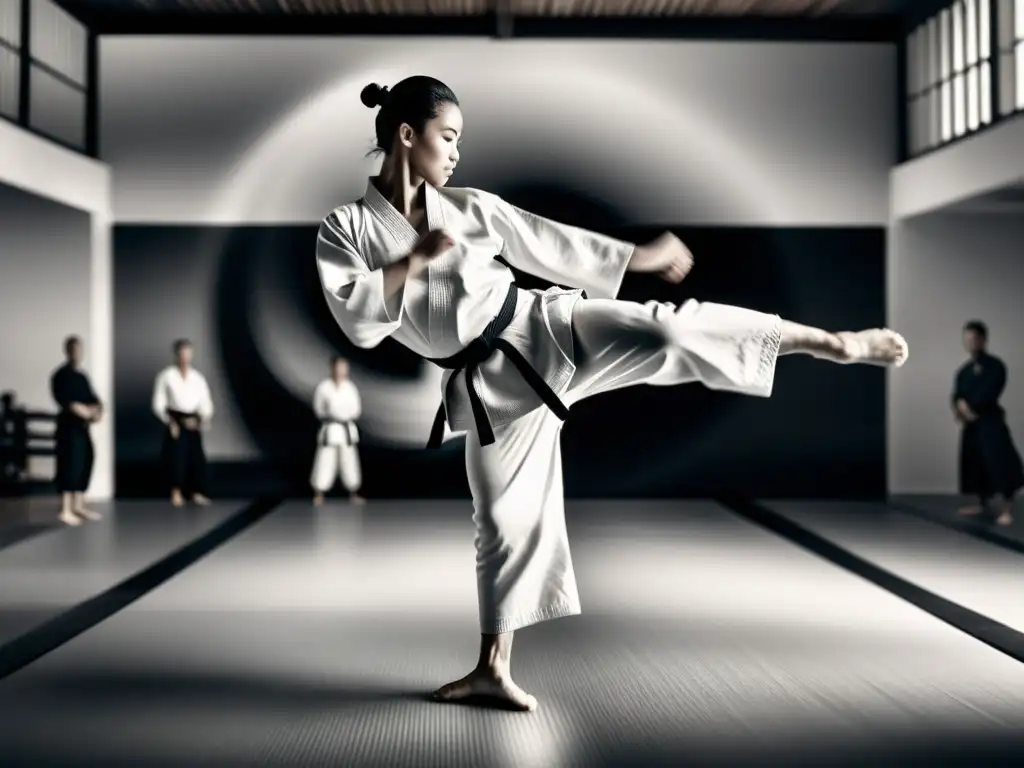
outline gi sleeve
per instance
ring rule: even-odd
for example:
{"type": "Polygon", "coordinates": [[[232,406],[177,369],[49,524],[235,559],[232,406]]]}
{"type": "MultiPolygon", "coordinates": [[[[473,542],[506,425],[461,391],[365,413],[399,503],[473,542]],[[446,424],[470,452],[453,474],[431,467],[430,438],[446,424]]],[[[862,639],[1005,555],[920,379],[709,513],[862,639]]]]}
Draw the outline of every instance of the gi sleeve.
{"type": "Polygon", "coordinates": [[[162,371],[155,379],[151,407],[154,414],[159,420],[165,424],[169,424],[169,418],[167,414],[168,401],[167,400],[165,376],[162,371]]]}
{"type": "Polygon", "coordinates": [[[205,425],[212,419],[215,411],[210,388],[206,379],[203,376],[199,381],[200,395],[197,411],[202,423],[205,425]]]}
{"type": "Polygon", "coordinates": [[[361,399],[358,389],[355,385],[352,385],[350,390],[351,394],[351,410],[352,412],[351,419],[356,420],[360,418],[362,414],[361,399]]]}
{"type": "Polygon", "coordinates": [[[614,298],[618,293],[635,245],[547,219],[518,208],[491,194],[484,207],[490,212],[490,224],[504,241],[501,254],[508,263],[519,269],[557,284],[584,289],[589,298],[614,298]]]}
{"type": "Polygon", "coordinates": [[[325,388],[323,382],[315,388],[313,399],[313,408],[315,416],[321,420],[327,418],[329,414],[329,405],[325,388]]]}
{"type": "Polygon", "coordinates": [[[332,213],[321,224],[317,238],[316,260],[323,291],[332,314],[344,334],[352,343],[361,348],[374,348],[399,328],[402,324],[405,284],[389,299],[385,300],[383,272],[379,269],[371,271],[358,252],[350,226],[346,226],[336,213],[332,213]]]}

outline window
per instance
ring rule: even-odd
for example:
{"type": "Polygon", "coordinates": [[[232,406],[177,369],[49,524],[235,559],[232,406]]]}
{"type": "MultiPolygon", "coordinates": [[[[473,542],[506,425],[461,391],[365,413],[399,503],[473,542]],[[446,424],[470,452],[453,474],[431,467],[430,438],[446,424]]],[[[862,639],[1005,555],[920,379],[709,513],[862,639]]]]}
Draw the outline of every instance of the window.
{"type": "MultiPolygon", "coordinates": [[[[910,154],[917,154],[975,131],[993,121],[992,84],[992,3],[1006,0],[957,0],[912,31],[907,40],[907,99],[909,144],[910,154]]],[[[1024,0],[1008,1],[1024,5],[1024,0]]],[[[1024,68],[1024,47],[1022,47],[1022,64],[1024,68]]]]}
{"type": "Polygon", "coordinates": [[[999,114],[1005,116],[1024,108],[1024,0],[998,0],[999,4],[997,20],[999,65],[999,114]]]}
{"type": "Polygon", "coordinates": [[[88,33],[81,24],[50,0],[31,0],[30,71],[29,125],[38,131],[79,149],[85,147],[87,45],[88,33]]]}
{"type": "Polygon", "coordinates": [[[938,19],[934,18],[919,26],[908,38],[906,47],[907,93],[907,112],[910,153],[917,154],[934,146],[941,142],[941,85],[940,66],[942,62],[939,43],[938,19]]]}
{"type": "Polygon", "coordinates": [[[21,0],[0,0],[0,45],[10,50],[18,51],[21,47],[21,0]]]}
{"type": "Polygon", "coordinates": [[[17,120],[19,110],[19,103],[21,56],[17,52],[0,45],[0,115],[9,119],[17,120]]]}
{"type": "Polygon", "coordinates": [[[21,53],[21,0],[0,0],[0,116],[17,120],[19,108],[21,53]]]}

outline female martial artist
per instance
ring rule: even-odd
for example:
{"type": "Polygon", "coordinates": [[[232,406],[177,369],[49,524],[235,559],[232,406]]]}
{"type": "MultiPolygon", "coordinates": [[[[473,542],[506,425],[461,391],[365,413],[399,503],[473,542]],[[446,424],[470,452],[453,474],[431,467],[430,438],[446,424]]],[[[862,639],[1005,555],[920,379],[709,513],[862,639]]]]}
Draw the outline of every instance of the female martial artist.
{"type": "Polygon", "coordinates": [[[651,273],[678,284],[693,266],[690,251],[674,236],[668,233],[641,247],[541,218],[481,190],[445,187],[458,162],[464,121],[455,94],[437,79],[415,75],[390,89],[369,84],[360,95],[365,106],[376,107],[376,145],[385,156],[379,175],[370,179],[363,197],[333,210],[319,226],[316,260],[325,296],[339,327],[357,347],[372,348],[388,336],[445,369],[443,404],[429,444],[439,444],[445,420],[453,431],[467,431],[466,464],[474,505],[481,646],[478,666],[469,675],[436,691],[435,698],[446,702],[476,695],[499,698],[514,708],[533,710],[538,702],[510,679],[510,652],[515,629],[581,612],[564,520],[559,434],[569,406],[587,396],[636,384],[667,385],[698,381],[711,388],[765,397],[771,394],[777,355],[801,353],[840,363],[902,364],[908,353],[903,338],[888,329],[830,333],[751,310],[691,300],[680,306],[614,300],[625,272],[651,273]],[[520,290],[496,255],[524,271],[572,289],[520,290]]]}
{"type": "Polygon", "coordinates": [[[102,419],[103,407],[81,366],[83,354],[82,342],[77,336],[70,336],[64,342],[66,362],[53,373],[50,383],[52,397],[60,407],[56,431],[56,464],[55,485],[62,498],[59,520],[68,525],[80,525],[81,519],[98,520],[102,515],[85,507],[84,495],[88,488],[94,463],[94,449],[90,433],[90,425],[102,419]]]}
{"type": "Polygon", "coordinates": [[[329,491],[340,474],[342,484],[348,493],[350,502],[357,505],[363,504],[364,500],[358,493],[361,483],[361,468],[358,451],[359,433],[355,422],[361,416],[361,402],[358,390],[348,376],[348,361],[341,357],[334,357],[331,363],[331,376],[320,383],[314,391],[313,404],[314,412],[321,424],[317,436],[317,446],[310,481],[314,491],[314,505],[319,506],[324,503],[324,494],[329,491]]]}

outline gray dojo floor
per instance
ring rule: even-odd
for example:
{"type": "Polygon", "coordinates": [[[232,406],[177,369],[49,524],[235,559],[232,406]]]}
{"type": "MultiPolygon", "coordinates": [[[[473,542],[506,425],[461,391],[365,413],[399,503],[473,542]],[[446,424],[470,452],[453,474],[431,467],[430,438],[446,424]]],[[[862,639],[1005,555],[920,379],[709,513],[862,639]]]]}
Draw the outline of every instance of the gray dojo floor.
{"type": "MultiPolygon", "coordinates": [[[[585,615],[539,625],[517,634],[513,669],[516,679],[542,702],[538,713],[525,714],[430,703],[428,691],[470,670],[478,650],[471,505],[468,501],[311,506],[291,501],[90,629],[0,681],[0,766],[382,766],[905,765],[916,759],[940,765],[1019,765],[1024,746],[1024,665],[852,573],[712,502],[570,502],[568,523],[585,615]]],[[[241,509],[242,502],[201,510],[173,510],[160,502],[112,504],[103,522],[43,533],[0,550],[0,609],[6,638],[115,584],[241,509]]],[[[894,574],[1019,630],[1024,630],[1024,556],[876,504],[768,501],[767,506],[894,574]]]]}

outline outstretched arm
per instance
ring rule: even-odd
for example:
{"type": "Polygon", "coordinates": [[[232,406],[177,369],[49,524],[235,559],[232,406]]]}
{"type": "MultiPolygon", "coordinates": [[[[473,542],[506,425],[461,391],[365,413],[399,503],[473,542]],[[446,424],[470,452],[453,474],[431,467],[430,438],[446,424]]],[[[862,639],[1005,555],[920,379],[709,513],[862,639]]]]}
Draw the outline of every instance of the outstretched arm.
{"type": "Polygon", "coordinates": [[[491,222],[504,240],[502,255],[512,265],[527,272],[559,284],[583,288],[593,298],[615,298],[626,271],[656,274],[670,282],[679,283],[686,275],[694,263],[690,252],[675,236],[667,233],[648,245],[640,246],[549,220],[518,208],[494,196],[487,196],[493,212],[491,222]]]}
{"type": "Polygon", "coordinates": [[[636,245],[549,220],[518,208],[493,195],[483,193],[483,201],[493,228],[504,241],[501,254],[510,264],[524,271],[555,283],[584,289],[591,298],[614,298],[618,292],[636,245]]]}

